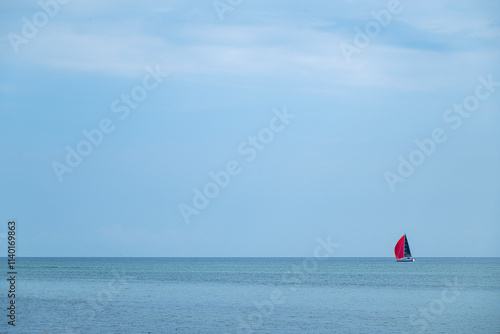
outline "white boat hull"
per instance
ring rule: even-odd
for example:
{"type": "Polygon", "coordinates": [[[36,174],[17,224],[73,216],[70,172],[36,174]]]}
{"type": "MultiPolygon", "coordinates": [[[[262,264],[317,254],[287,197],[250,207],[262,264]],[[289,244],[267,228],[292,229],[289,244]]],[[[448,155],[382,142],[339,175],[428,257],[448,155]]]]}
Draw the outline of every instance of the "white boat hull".
{"type": "Polygon", "coordinates": [[[415,259],[411,257],[405,257],[407,258],[396,259],[396,262],[411,262],[415,261],[415,259]]]}

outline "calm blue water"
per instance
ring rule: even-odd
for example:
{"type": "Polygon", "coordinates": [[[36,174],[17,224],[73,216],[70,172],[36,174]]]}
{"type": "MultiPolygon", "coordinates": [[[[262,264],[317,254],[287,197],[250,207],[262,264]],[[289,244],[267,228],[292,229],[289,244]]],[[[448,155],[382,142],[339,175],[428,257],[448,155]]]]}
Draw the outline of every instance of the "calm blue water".
{"type": "Polygon", "coordinates": [[[334,258],[322,259],[282,258],[19,258],[18,265],[16,310],[17,316],[15,329],[7,325],[7,283],[5,279],[1,285],[2,305],[0,332],[13,333],[420,333],[500,333],[500,258],[419,258],[413,263],[397,263],[388,258],[334,258]]]}

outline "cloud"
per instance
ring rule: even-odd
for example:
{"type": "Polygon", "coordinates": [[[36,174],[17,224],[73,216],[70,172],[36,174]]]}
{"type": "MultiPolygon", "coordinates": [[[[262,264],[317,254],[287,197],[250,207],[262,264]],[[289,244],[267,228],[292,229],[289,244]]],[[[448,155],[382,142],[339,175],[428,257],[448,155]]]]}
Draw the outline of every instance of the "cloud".
{"type": "MultiPolygon", "coordinates": [[[[423,34],[448,42],[453,41],[459,43],[474,43],[476,38],[485,39],[494,39],[500,37],[500,29],[494,23],[497,19],[495,14],[496,10],[483,4],[472,2],[458,4],[455,2],[445,3],[447,2],[426,2],[424,6],[413,6],[406,11],[404,17],[399,18],[405,23],[419,31],[423,34]]],[[[489,45],[483,45],[484,48],[489,45]]]]}
{"type": "Polygon", "coordinates": [[[335,62],[333,55],[339,42],[333,35],[311,30],[307,33],[296,31],[284,31],[284,28],[267,27],[218,27],[204,26],[180,32],[180,36],[171,40],[183,39],[176,43],[167,38],[152,34],[147,35],[133,30],[125,31],[79,32],[67,26],[54,26],[34,41],[35,45],[31,47],[28,61],[49,67],[87,71],[96,71],[126,76],[134,75],[143,70],[145,66],[160,62],[167,64],[175,71],[182,73],[221,75],[230,74],[237,75],[241,74],[267,76],[288,73],[292,75],[302,72],[323,72],[342,68],[344,64],[335,62]],[[281,43],[274,43],[273,40],[281,40],[281,43]],[[291,41],[289,36],[295,36],[291,41]],[[284,43],[285,38],[290,41],[284,43]]]}
{"type": "Polygon", "coordinates": [[[99,72],[121,76],[132,76],[144,72],[145,66],[157,64],[162,50],[158,47],[162,45],[157,38],[138,35],[134,33],[128,34],[117,34],[113,32],[101,34],[76,32],[66,27],[54,27],[34,41],[35,46],[30,46],[29,61],[44,66],[59,69],[68,69],[86,72],[99,72]],[[156,52],[151,52],[153,48],[156,52]]]}
{"type": "MultiPolygon", "coordinates": [[[[351,20],[332,23],[327,19],[302,22],[297,17],[281,18],[276,22],[231,23],[192,23],[172,21],[170,16],[178,4],[170,6],[151,5],[142,14],[151,16],[151,21],[145,16],[130,17],[122,22],[115,22],[112,17],[104,18],[98,16],[95,21],[75,23],[54,22],[29,45],[29,49],[23,55],[25,60],[46,67],[107,74],[117,76],[138,76],[143,74],[145,67],[160,64],[174,74],[203,78],[236,78],[238,83],[259,79],[274,81],[300,81],[307,90],[338,91],[350,87],[393,87],[397,89],[429,90],[442,87],[454,77],[463,79],[465,70],[478,76],[477,57],[486,60],[483,64],[492,64],[496,50],[478,50],[475,46],[477,36],[489,40],[498,35],[499,28],[488,27],[491,21],[480,9],[475,9],[478,14],[472,19],[455,12],[446,15],[433,11],[427,16],[420,15],[425,9],[409,7],[401,14],[380,34],[348,64],[339,47],[341,43],[352,43],[355,22],[351,20]],[[460,28],[450,28],[458,20],[464,23],[460,28]],[[303,23],[299,27],[295,24],[297,20],[303,23]],[[437,72],[445,74],[436,79],[437,72]],[[171,20],[163,22],[166,15],[171,20]],[[325,23],[330,29],[324,29],[325,23]]],[[[88,6],[98,11],[108,7],[92,1],[88,6]]],[[[437,6],[428,4],[431,9],[437,6]]],[[[359,22],[361,28],[365,22],[359,22]]],[[[83,8],[84,12],[92,10],[83,8]]]]}

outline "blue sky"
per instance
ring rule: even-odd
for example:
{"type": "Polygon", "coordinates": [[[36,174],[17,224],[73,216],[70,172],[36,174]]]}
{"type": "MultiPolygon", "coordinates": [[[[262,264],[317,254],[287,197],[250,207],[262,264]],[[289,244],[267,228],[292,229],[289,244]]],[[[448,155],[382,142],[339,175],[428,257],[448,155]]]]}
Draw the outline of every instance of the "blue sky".
{"type": "Polygon", "coordinates": [[[388,1],[237,1],[219,16],[211,1],[60,1],[41,1],[48,4],[46,12],[38,2],[0,3],[0,106],[1,220],[5,222],[0,240],[4,245],[8,219],[18,220],[18,256],[312,256],[319,236],[340,244],[335,256],[391,256],[398,237],[407,233],[414,256],[500,256],[498,244],[500,237],[500,85],[500,4],[495,1],[392,2],[388,1]],[[231,162],[234,174],[217,186],[209,175],[226,169],[231,162]],[[74,168],[66,164],[67,148],[87,154],[74,168]],[[402,159],[413,165],[404,177],[398,170],[402,159]],[[206,198],[197,209],[193,203],[197,188],[206,198]],[[100,129],[93,145],[82,132],[100,129]],[[430,144],[426,154],[414,141],[430,144]],[[358,50],[346,58],[345,45],[358,50]],[[441,131],[441,143],[432,138],[435,130],[441,131]],[[390,13],[380,24],[373,17],[390,13]],[[187,220],[180,207],[191,208],[187,220]],[[386,173],[396,177],[391,186],[386,173]],[[463,105],[461,114],[452,108],[463,105]]]}

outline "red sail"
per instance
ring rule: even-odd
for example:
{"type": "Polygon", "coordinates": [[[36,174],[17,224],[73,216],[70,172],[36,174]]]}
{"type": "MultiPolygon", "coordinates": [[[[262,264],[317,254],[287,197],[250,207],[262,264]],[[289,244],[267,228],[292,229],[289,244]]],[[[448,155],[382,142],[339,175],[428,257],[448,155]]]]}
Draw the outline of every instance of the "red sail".
{"type": "Polygon", "coordinates": [[[402,236],[397,243],[394,249],[395,255],[396,258],[399,259],[403,258],[404,256],[405,236],[402,236]]]}

